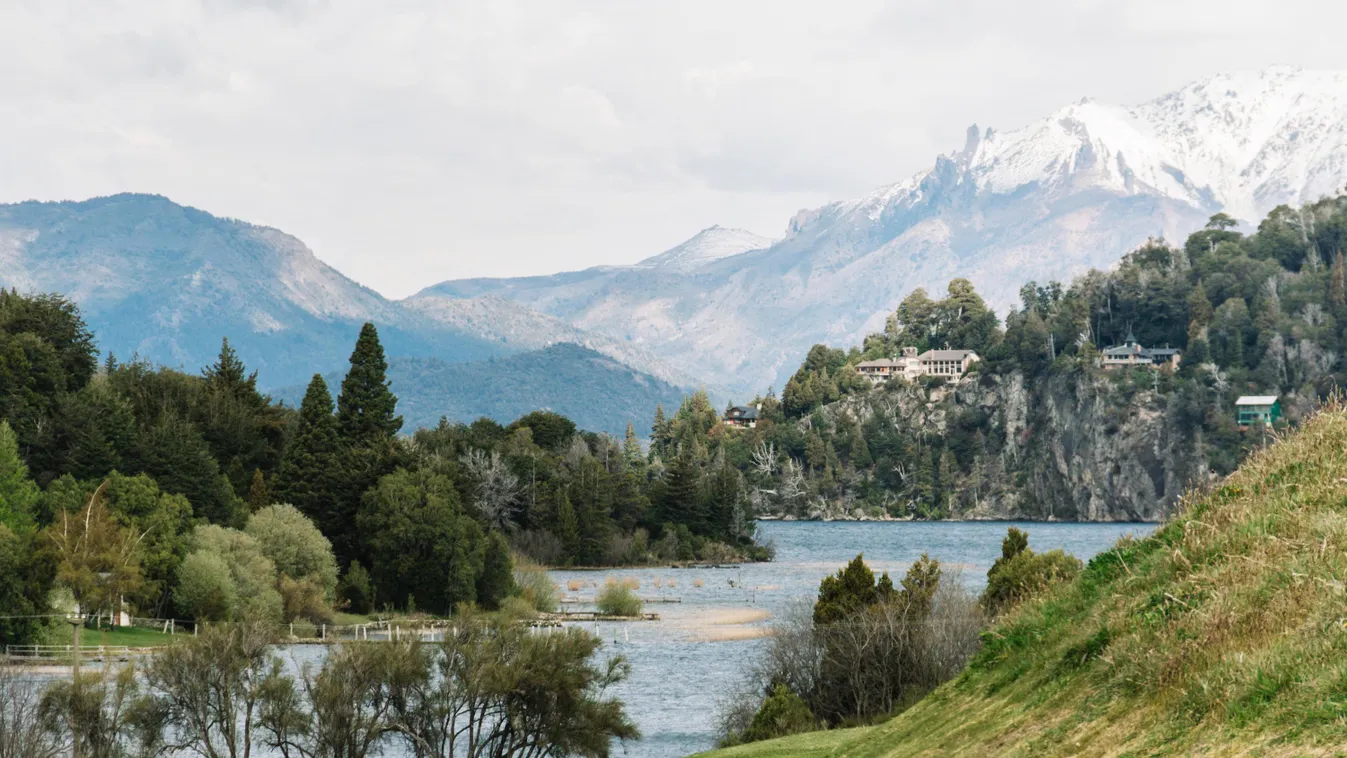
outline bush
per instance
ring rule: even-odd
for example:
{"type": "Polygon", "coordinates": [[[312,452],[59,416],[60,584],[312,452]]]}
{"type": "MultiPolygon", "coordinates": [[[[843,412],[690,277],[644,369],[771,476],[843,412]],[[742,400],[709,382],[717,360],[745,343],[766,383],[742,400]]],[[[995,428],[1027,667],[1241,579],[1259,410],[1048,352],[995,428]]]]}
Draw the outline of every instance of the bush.
{"type": "Polygon", "coordinates": [[[522,554],[515,554],[513,558],[515,584],[520,595],[535,611],[545,613],[555,613],[558,607],[558,600],[556,587],[545,569],[522,554]]]}
{"type": "Polygon", "coordinates": [[[811,731],[817,728],[816,720],[805,701],[783,684],[777,683],[754,716],[749,728],[742,735],[742,742],[751,742],[765,740],[811,731]]]}
{"type": "Polygon", "coordinates": [[[609,579],[598,595],[596,602],[599,613],[603,615],[614,616],[632,617],[641,615],[643,605],[641,600],[629,586],[609,579]]]}
{"type": "Polygon", "coordinates": [[[369,574],[359,561],[353,561],[346,573],[342,578],[338,588],[340,599],[345,602],[347,611],[354,614],[368,614],[373,608],[372,586],[369,574]]]}
{"type": "Polygon", "coordinates": [[[1073,580],[1081,571],[1082,565],[1080,560],[1059,550],[1036,554],[1026,546],[1008,559],[998,560],[988,574],[988,583],[980,601],[989,614],[997,615],[1057,582],[1073,580]]]}
{"type": "Polygon", "coordinates": [[[324,590],[312,576],[301,579],[294,579],[284,574],[279,577],[277,589],[282,599],[284,619],[289,622],[298,619],[304,619],[316,624],[329,624],[333,619],[331,605],[324,590]]]}

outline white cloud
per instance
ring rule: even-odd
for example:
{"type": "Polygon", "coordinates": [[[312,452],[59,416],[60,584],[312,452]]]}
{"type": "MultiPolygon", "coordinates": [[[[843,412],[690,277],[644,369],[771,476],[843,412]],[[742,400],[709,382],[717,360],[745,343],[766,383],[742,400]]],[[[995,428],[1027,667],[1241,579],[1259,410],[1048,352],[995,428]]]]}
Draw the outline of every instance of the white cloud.
{"type": "Polygon", "coordinates": [[[451,276],[539,273],[646,257],[715,222],[777,235],[793,211],[904,178],[960,143],[968,122],[1010,129],[1084,95],[1116,102],[1136,102],[1216,71],[1286,63],[1323,68],[1347,68],[1338,33],[1347,23],[1347,6],[1334,0],[1250,1],[967,0],[839,3],[685,0],[675,3],[556,0],[449,2],[439,0],[10,0],[0,13],[0,201],[79,198],[127,190],[157,192],[213,212],[277,226],[298,236],[342,271],[393,296],[451,276]]]}

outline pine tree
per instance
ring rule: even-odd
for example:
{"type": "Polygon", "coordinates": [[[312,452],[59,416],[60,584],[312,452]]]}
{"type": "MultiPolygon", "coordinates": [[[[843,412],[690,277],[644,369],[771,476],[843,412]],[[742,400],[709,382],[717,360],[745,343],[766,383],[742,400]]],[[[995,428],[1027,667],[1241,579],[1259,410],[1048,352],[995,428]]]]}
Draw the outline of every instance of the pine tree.
{"type": "Polygon", "coordinates": [[[338,459],[339,440],[332,411],[332,400],[322,375],[314,374],[301,404],[296,428],[286,448],[273,483],[275,500],[296,506],[316,524],[332,540],[332,530],[340,526],[331,522],[330,511],[337,496],[335,476],[338,459]]]}
{"type": "Polygon", "coordinates": [[[569,498],[563,491],[557,506],[556,523],[556,529],[557,537],[561,540],[569,564],[578,561],[582,552],[581,537],[578,518],[569,498]]]}
{"type": "Polygon", "coordinates": [[[202,373],[210,388],[223,391],[234,396],[242,396],[244,392],[255,392],[257,373],[247,375],[245,366],[225,336],[222,340],[221,349],[216,363],[206,368],[202,373]]]}
{"type": "Polygon", "coordinates": [[[248,494],[249,511],[255,513],[271,504],[270,492],[261,469],[254,469],[251,483],[248,494]]]}
{"type": "Polygon", "coordinates": [[[7,527],[13,532],[22,533],[31,523],[34,508],[39,496],[38,486],[28,477],[28,469],[18,451],[17,437],[7,421],[0,420],[0,525],[7,527]]]}
{"type": "Polygon", "coordinates": [[[662,404],[657,404],[652,426],[652,450],[655,454],[667,457],[668,445],[672,435],[670,425],[662,404]]]}
{"type": "Polygon", "coordinates": [[[644,471],[646,461],[645,454],[637,437],[633,426],[629,421],[625,435],[622,450],[627,467],[638,472],[644,471]]]}
{"type": "Polygon", "coordinates": [[[337,403],[337,429],[345,444],[352,447],[379,444],[393,438],[402,426],[402,417],[395,415],[397,399],[390,390],[387,378],[387,363],[374,324],[366,322],[363,326],[350,359],[350,368],[343,381],[337,403]]]}
{"type": "Polygon", "coordinates": [[[1347,275],[1344,271],[1344,256],[1342,252],[1337,252],[1330,270],[1328,298],[1330,310],[1336,318],[1341,319],[1347,314],[1347,283],[1345,279],[1347,275]]]}

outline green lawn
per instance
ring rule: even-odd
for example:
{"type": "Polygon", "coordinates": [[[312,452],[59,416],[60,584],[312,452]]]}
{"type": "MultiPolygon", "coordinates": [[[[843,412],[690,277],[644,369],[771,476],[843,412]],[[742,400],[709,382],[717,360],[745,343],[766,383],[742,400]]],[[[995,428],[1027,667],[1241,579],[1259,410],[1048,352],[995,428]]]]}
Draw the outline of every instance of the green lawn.
{"type": "MultiPolygon", "coordinates": [[[[82,648],[101,646],[126,647],[157,647],[166,645],[191,636],[191,632],[179,629],[177,635],[168,635],[156,630],[138,627],[95,628],[87,627],[81,630],[80,644],[82,648]]],[[[48,644],[61,645],[73,644],[73,629],[68,625],[62,624],[53,631],[48,644]]]]}

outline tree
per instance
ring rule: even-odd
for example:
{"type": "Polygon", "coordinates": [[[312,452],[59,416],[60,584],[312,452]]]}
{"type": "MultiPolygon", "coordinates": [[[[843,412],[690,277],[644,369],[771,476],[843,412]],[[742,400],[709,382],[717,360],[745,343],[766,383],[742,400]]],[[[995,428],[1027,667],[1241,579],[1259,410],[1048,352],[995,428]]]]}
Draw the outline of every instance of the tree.
{"type": "Polygon", "coordinates": [[[579,521],[574,508],[568,495],[562,491],[557,505],[556,522],[556,534],[562,543],[569,563],[579,561],[583,551],[579,521]]]}
{"type": "Polygon", "coordinates": [[[338,570],[330,542],[309,519],[293,506],[286,504],[275,504],[262,509],[249,518],[245,532],[256,541],[262,555],[271,560],[280,574],[295,580],[312,580],[329,603],[334,599],[338,577],[338,570]]]}
{"type": "Polygon", "coordinates": [[[640,734],[617,700],[605,694],[629,675],[630,666],[618,657],[596,665],[592,660],[599,647],[598,638],[580,629],[571,628],[544,635],[534,634],[524,625],[505,620],[482,620],[470,617],[455,625],[433,652],[434,676],[425,679],[429,686],[407,687],[405,697],[394,698],[398,740],[406,753],[430,756],[510,756],[514,758],[541,758],[564,755],[604,758],[612,754],[614,740],[637,739],[640,734]]]}
{"type": "MultiPolygon", "coordinates": [[[[623,458],[627,467],[639,472],[644,472],[646,460],[645,454],[638,439],[633,425],[629,422],[626,429],[622,448],[623,458]]],[[[662,409],[658,409],[662,414],[662,409]]]]}
{"type": "Polygon", "coordinates": [[[231,395],[236,395],[245,391],[255,391],[257,375],[255,371],[252,375],[247,374],[245,366],[229,343],[226,336],[222,341],[221,349],[216,363],[204,369],[202,373],[209,387],[231,395]]]}
{"type": "Polygon", "coordinates": [[[248,504],[250,513],[255,513],[271,503],[271,495],[266,483],[265,477],[260,468],[254,470],[248,493],[248,504]]]}
{"type": "MultiPolygon", "coordinates": [[[[35,533],[24,536],[17,535],[4,525],[0,523],[0,646],[14,644],[32,644],[43,628],[45,619],[41,618],[47,611],[47,599],[55,571],[43,552],[37,549],[35,533]]],[[[0,700],[0,711],[4,710],[4,703],[0,700]]]]}
{"type": "Polygon", "coordinates": [[[502,601],[514,593],[516,589],[508,542],[500,532],[491,532],[487,537],[484,550],[482,571],[477,580],[477,601],[480,606],[488,610],[495,610],[499,608],[502,601]]]}
{"type": "Polygon", "coordinates": [[[481,528],[474,519],[463,512],[457,491],[448,477],[430,472],[399,470],[381,479],[363,498],[356,524],[366,540],[377,600],[386,605],[402,605],[411,599],[417,608],[438,614],[449,614],[461,603],[477,601],[476,586],[482,570],[484,542],[481,528]]]}
{"type": "Polygon", "coordinates": [[[337,404],[337,429],[342,440],[349,446],[365,446],[383,443],[393,438],[402,426],[402,417],[395,415],[397,400],[389,388],[387,377],[387,363],[374,324],[366,322],[363,326],[349,361],[350,367],[343,381],[337,404]]]}
{"type": "Polygon", "coordinates": [[[291,504],[315,521],[327,535],[340,531],[342,526],[332,511],[338,498],[336,473],[339,443],[331,396],[321,375],[315,374],[309,384],[300,407],[299,417],[292,437],[287,445],[274,481],[274,499],[291,504]]]}
{"type": "Polygon", "coordinates": [[[872,572],[863,560],[863,555],[859,554],[849,564],[834,575],[826,577],[821,582],[817,600],[814,606],[813,616],[815,624],[827,624],[840,621],[857,612],[892,596],[894,589],[892,582],[886,573],[876,582],[872,572]]]}
{"type": "Polygon", "coordinates": [[[0,524],[15,532],[27,530],[31,525],[39,495],[38,487],[28,476],[28,468],[19,455],[17,437],[7,421],[0,419],[0,524]]]}
{"type": "Polygon", "coordinates": [[[515,528],[515,511],[519,495],[519,479],[506,465],[499,453],[493,450],[489,453],[474,447],[458,459],[473,483],[474,503],[487,527],[505,531],[515,528]]]}
{"type": "Polygon", "coordinates": [[[371,579],[367,570],[357,561],[353,561],[340,581],[338,588],[338,593],[342,601],[346,603],[347,610],[354,614],[367,614],[373,609],[373,589],[371,579]]]}
{"type": "Polygon", "coordinates": [[[70,589],[82,612],[96,615],[119,612],[122,599],[138,590],[141,584],[139,544],[144,535],[138,535],[117,524],[104,503],[105,483],[89,497],[88,504],[78,513],[62,512],[55,523],[47,527],[46,534],[58,559],[56,581],[70,589]]]}
{"type": "Polygon", "coordinates": [[[280,622],[284,616],[284,603],[277,589],[278,576],[275,564],[264,554],[261,544],[252,536],[244,532],[215,525],[197,527],[194,537],[195,548],[183,563],[182,576],[173,597],[183,612],[201,620],[250,620],[262,622],[280,622]],[[222,579],[221,567],[228,570],[228,583],[222,579]],[[232,598],[235,602],[231,605],[221,603],[222,598],[232,598]]]}

